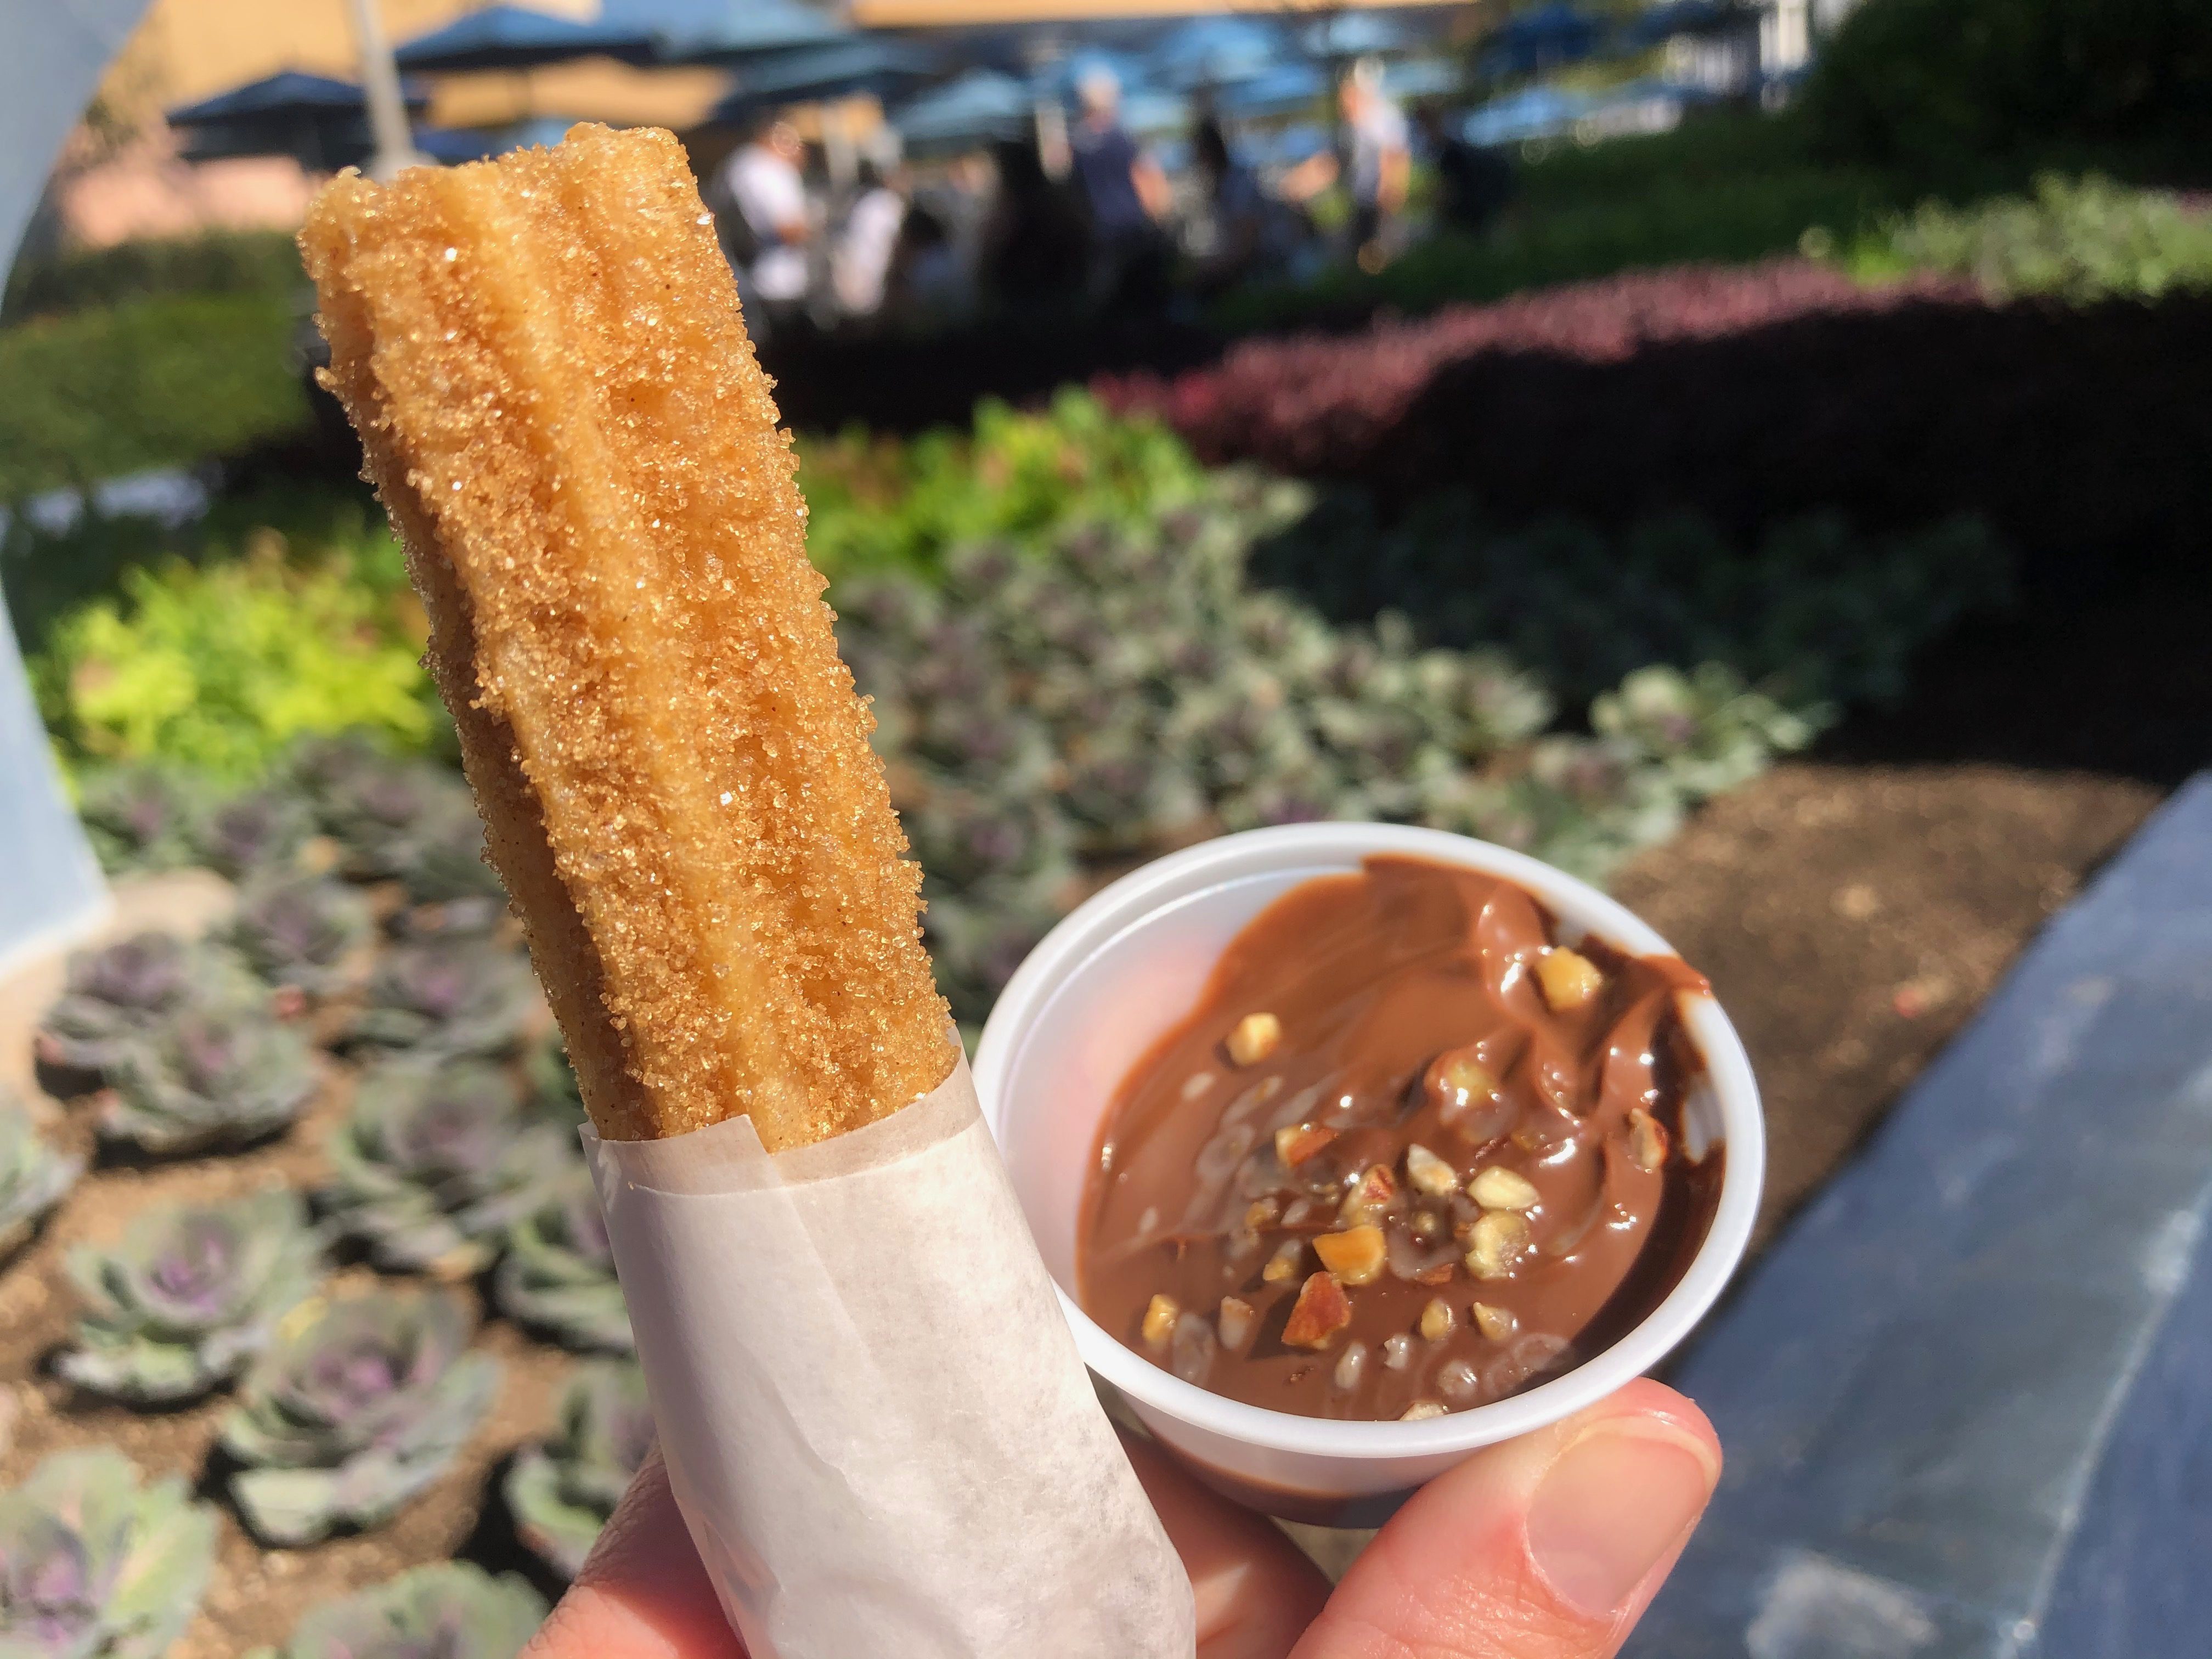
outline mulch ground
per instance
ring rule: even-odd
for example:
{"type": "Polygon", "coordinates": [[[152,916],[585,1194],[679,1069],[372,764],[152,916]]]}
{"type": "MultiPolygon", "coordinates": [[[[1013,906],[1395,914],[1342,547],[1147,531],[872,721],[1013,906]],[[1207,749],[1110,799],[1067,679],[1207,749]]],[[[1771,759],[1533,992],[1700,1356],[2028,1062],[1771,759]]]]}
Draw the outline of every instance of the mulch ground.
{"type": "MultiPolygon", "coordinates": [[[[1620,896],[1710,975],[1758,1064],[1772,1139],[1762,1238],[1860,1141],[1901,1089],[1988,994],[2024,943],[2149,813],[2160,792],[2148,782],[1997,766],[1796,763],[1712,805],[1675,842],[1638,858],[1614,884],[1620,896]]],[[[158,1199],[235,1192],[268,1180],[310,1185],[321,1174],[321,1139],[343,1107],[350,1079],[335,1066],[330,1089],[284,1139],[246,1156],[95,1168],[35,1240],[0,1272],[0,1485],[15,1483],[46,1454],[69,1445],[112,1444],[152,1472],[181,1472],[219,1500],[208,1458],[228,1398],[167,1413],[142,1414],[88,1401],[51,1374],[50,1362],[74,1317],[61,1258],[71,1242],[114,1237],[129,1215],[158,1199]]],[[[259,1551],[226,1510],[217,1572],[204,1610],[179,1654],[209,1659],[283,1638],[306,1607],[421,1562],[463,1555],[496,1568],[527,1568],[495,1497],[496,1475],[517,1445],[550,1429],[553,1397],[569,1358],[494,1319],[478,1340],[507,1364],[501,1400],[458,1468],[384,1529],[298,1551],[259,1551]]],[[[25,1087],[29,1029],[58,985],[58,963],[0,987],[0,1076],[25,1087]]],[[[129,922],[198,926],[222,902],[219,885],[166,878],[126,895],[129,922]]],[[[1341,1570],[1364,1536],[1297,1530],[1323,1564],[1341,1570]]],[[[52,1133],[89,1150],[85,1115],[52,1104],[52,1133]]]]}

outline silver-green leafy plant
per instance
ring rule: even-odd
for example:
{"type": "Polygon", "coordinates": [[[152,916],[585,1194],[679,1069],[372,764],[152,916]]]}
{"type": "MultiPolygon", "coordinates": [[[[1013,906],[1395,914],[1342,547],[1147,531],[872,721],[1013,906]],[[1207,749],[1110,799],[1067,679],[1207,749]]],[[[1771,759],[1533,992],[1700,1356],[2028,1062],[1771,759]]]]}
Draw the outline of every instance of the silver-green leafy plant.
{"type": "Polygon", "coordinates": [[[450,1293],[384,1291],[328,1303],[285,1332],[249,1367],[239,1405],[222,1426],[222,1444],[244,1468],[232,1476],[229,1488],[248,1527],[268,1545],[294,1547],[317,1541],[342,1526],[373,1527],[387,1519],[445,1472],[483,1417],[497,1389],[501,1368],[489,1357],[466,1352],[473,1321],[450,1293]]]}
{"type": "Polygon", "coordinates": [[[344,850],[347,872],[364,878],[382,879],[404,876],[412,847],[427,825],[457,807],[468,811],[471,798],[457,774],[427,762],[401,759],[384,754],[362,738],[356,735],[316,740],[301,745],[291,759],[291,780],[312,807],[323,830],[335,838],[344,850]]]}
{"type": "Polygon", "coordinates": [[[572,1133],[526,1109],[509,1073],[498,1065],[475,1060],[445,1060],[409,1054],[376,1065],[362,1080],[351,1111],[328,1143],[333,1177],[319,1199],[335,1229],[367,1240],[380,1265],[403,1270],[429,1269],[448,1276],[471,1273],[491,1263],[508,1228],[538,1206],[562,1176],[580,1165],[572,1133]]]}
{"type": "Polygon", "coordinates": [[[9,1659],[160,1659],[190,1624],[206,1590],[216,1545],[216,1517],[211,1508],[191,1501],[184,1479],[173,1475],[144,1482],[131,1461],[111,1449],[87,1449],[54,1454],[40,1465],[22,1485],[0,1494],[0,1654],[9,1659]]]}
{"type": "Polygon", "coordinates": [[[427,939],[388,950],[372,976],[366,1001],[349,1033],[354,1042],[374,1047],[416,1049],[437,1055],[490,1055],[511,1052],[541,1014],[542,999],[526,958],[486,939],[427,939]]]}
{"type": "Polygon", "coordinates": [[[599,1360],[580,1365],[560,1396],[556,1433],[546,1441],[526,1448],[517,1457],[504,1482],[504,1494],[521,1540],[565,1577],[573,1577],[653,1444],[654,1425],[641,1371],[632,1361],[599,1360]]]}
{"type": "Polygon", "coordinates": [[[526,1074],[533,1105],[548,1117],[573,1129],[580,1127],[587,1120],[578,1079],[569,1059],[559,1028],[551,1026],[532,1046],[526,1057],[526,1074]]]}
{"type": "Polygon", "coordinates": [[[538,1593],[514,1574],[494,1577],[470,1562],[438,1562],[411,1569],[378,1586],[316,1607],[304,1615],[283,1650],[264,1648],[251,1651],[246,1659],[513,1659],[544,1621],[548,1607],[538,1593]]]}
{"type": "Polygon", "coordinates": [[[533,1210],[514,1223],[494,1279],[494,1297],[501,1311],[518,1322],[550,1334],[567,1346],[628,1352],[635,1348],[635,1340],[596,1192],[581,1167],[573,1168],[533,1210]]]}
{"type": "Polygon", "coordinates": [[[222,1203],[171,1206],[141,1214],[112,1248],[76,1247],[68,1256],[68,1270],[84,1304],[75,1344],[55,1362],[62,1376],[85,1389],[141,1405],[164,1405],[196,1397],[233,1377],[273,1340],[282,1317],[311,1294],[321,1270],[321,1250],[299,1196],[287,1190],[270,1190],[222,1203]]]}
{"type": "Polygon", "coordinates": [[[289,1126],[315,1093],[319,1079],[312,1047],[298,1030],[270,1018],[264,995],[253,1000],[185,1004],[132,1043],[109,1073],[113,1086],[100,1119],[102,1134],[157,1154],[175,1154],[248,1143],[289,1126]]]}
{"type": "Polygon", "coordinates": [[[319,998],[343,989],[355,975],[356,959],[371,936],[373,924],[368,903],[360,893],[343,882],[307,875],[279,873],[251,881],[243,890],[229,932],[230,941],[257,973],[271,985],[319,998]]]}
{"type": "Polygon", "coordinates": [[[136,765],[119,765],[96,770],[84,779],[79,793],[78,813],[103,867],[112,872],[169,869],[193,863],[197,852],[193,825],[202,805],[200,793],[185,777],[161,769],[136,765]]]}
{"type": "Polygon", "coordinates": [[[64,994],[47,1012],[36,1040],[38,1056],[47,1064],[103,1073],[118,1063],[140,1038],[191,1002],[248,999],[255,994],[252,978],[229,952],[193,945],[173,933],[149,930],[70,960],[64,994]]]}
{"type": "Polygon", "coordinates": [[[507,911],[507,892],[486,860],[483,824],[469,797],[464,793],[428,811],[394,853],[398,873],[410,903],[434,908],[441,931],[481,932],[494,926],[507,911]]]}
{"type": "Polygon", "coordinates": [[[12,1254],[27,1237],[38,1221],[72,1188],[86,1167],[83,1158],[57,1150],[39,1133],[24,1107],[4,1085],[0,1085],[0,1259],[12,1254]]]}

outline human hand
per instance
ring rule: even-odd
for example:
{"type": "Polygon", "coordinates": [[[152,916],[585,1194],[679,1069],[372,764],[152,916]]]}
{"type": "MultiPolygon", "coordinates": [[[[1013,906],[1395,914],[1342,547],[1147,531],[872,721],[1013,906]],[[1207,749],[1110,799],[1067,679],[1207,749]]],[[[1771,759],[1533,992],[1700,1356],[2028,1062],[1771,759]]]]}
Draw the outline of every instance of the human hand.
{"type": "MultiPolygon", "coordinates": [[[[1722,1465],[1717,1439],[1697,1407],[1657,1383],[1640,1380],[1559,1425],[1480,1452],[1413,1496],[1332,1590],[1325,1577],[1273,1526],[1205,1489],[1148,1443],[1129,1443],[1131,1459],[1194,1584],[1201,1659],[1602,1659],[1615,1653],[1673,1564],[1706,1504],[1722,1465]]],[[[635,1480],[572,1586],[522,1659],[744,1659],[683,1525],[656,1452],[635,1480]]]]}

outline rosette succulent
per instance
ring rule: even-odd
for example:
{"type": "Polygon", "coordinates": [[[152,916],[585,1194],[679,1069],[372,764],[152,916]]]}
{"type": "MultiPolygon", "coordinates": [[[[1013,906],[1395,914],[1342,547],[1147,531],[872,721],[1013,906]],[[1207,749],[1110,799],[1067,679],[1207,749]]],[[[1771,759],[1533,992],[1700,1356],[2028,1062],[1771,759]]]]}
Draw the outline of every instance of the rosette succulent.
{"type": "Polygon", "coordinates": [[[229,933],[230,941],[257,973],[271,985],[318,997],[342,989],[351,976],[355,955],[371,936],[372,922],[368,903],[357,891],[342,882],[305,875],[273,874],[252,881],[241,894],[229,933]]]}
{"type": "Polygon", "coordinates": [[[250,1002],[187,1003],[132,1044],[111,1072],[113,1088],[100,1121],[103,1135],[132,1143],[151,1153],[173,1154],[249,1142],[288,1126],[313,1095],[319,1081],[312,1048],[300,1032],[271,1018],[263,999],[250,1002]]]}
{"type": "Polygon", "coordinates": [[[240,1404],[222,1425],[222,1444],[244,1468],[232,1477],[229,1488],[252,1531],[269,1545],[293,1547],[317,1541],[340,1526],[374,1527],[443,1474],[488,1410],[498,1386],[500,1369],[495,1359],[465,1352],[473,1322],[459,1302],[447,1293],[379,1292],[325,1304],[257,1358],[245,1376],[240,1404]]]}
{"type": "Polygon", "coordinates": [[[351,1041],[369,1046],[414,1049],[441,1055],[505,1054],[514,1048],[543,1008],[540,994],[526,958],[484,939],[432,939],[400,945],[387,951],[370,981],[367,1000],[350,1031],[351,1041]]]}
{"type": "Polygon", "coordinates": [[[185,1482],[175,1475],[143,1483],[136,1466],[117,1451],[90,1448],[47,1457],[22,1485],[0,1494],[0,1653],[10,1659],[159,1659],[179,1637],[197,1611],[210,1577],[216,1541],[216,1518],[211,1508],[191,1501],[185,1482]]]}
{"type": "Polygon", "coordinates": [[[322,829],[345,848],[349,872],[370,879],[402,876],[410,845],[435,817],[458,805],[465,811],[470,804],[465,787],[456,775],[426,762],[402,760],[385,754],[356,734],[305,744],[294,756],[291,769],[294,781],[310,803],[322,829]]]}
{"type": "Polygon", "coordinates": [[[200,860],[228,877],[237,880],[258,872],[280,870],[292,865],[317,826],[309,805],[295,791],[272,787],[246,792],[221,801],[204,812],[194,828],[194,847],[200,860]]]}
{"type": "Polygon", "coordinates": [[[35,1042],[40,1059],[49,1064],[100,1073],[119,1062],[134,1042],[187,1002],[216,991],[241,993],[250,981],[236,964],[189,945],[178,935],[149,931],[71,959],[64,994],[49,1011],[35,1042]]]}
{"type": "Polygon", "coordinates": [[[319,1199],[335,1228],[368,1241],[378,1261],[387,1267],[466,1275],[489,1265],[507,1228],[537,1206],[560,1177],[577,1166],[573,1136],[559,1125],[528,1111],[506,1070],[479,1060],[440,1060],[410,1055],[379,1064],[362,1081],[351,1112],[328,1143],[334,1177],[319,1199]]]}
{"type": "Polygon", "coordinates": [[[500,1310],[520,1323],[550,1333],[568,1346],[628,1352],[634,1350],[635,1341],[597,1194],[586,1171],[572,1164],[568,1173],[507,1234],[507,1251],[494,1278],[494,1296],[500,1310]]]}
{"type": "Polygon", "coordinates": [[[97,771],[85,780],[80,792],[78,812],[102,866],[112,872],[175,868],[192,862],[196,854],[193,825],[198,799],[185,781],[160,769],[140,766],[118,766],[97,771]]]}
{"type": "Polygon", "coordinates": [[[321,1268],[320,1249],[297,1194],[277,1189],[220,1204],[172,1206],[140,1215],[112,1249],[77,1246],[69,1255],[68,1270],[85,1304],[74,1346],[56,1360],[62,1375],[82,1389],[144,1406],[194,1398],[233,1376],[272,1340],[281,1317],[311,1293],[321,1268]]]}
{"type": "Polygon", "coordinates": [[[485,843],[482,823],[469,797],[465,793],[426,811],[415,829],[399,843],[395,854],[398,873],[411,903],[435,908],[447,929],[479,932],[494,925],[507,910],[507,891],[485,859],[485,843]]]}
{"type": "Polygon", "coordinates": [[[558,1405],[556,1431],[548,1441],[524,1449],[514,1463],[504,1482],[504,1494],[522,1540],[566,1577],[573,1577],[653,1443],[655,1427],[641,1370],[630,1361],[600,1360],[580,1365],[566,1385],[558,1405]]]}
{"type": "Polygon", "coordinates": [[[441,1561],[412,1569],[380,1585],[317,1607],[304,1615],[284,1648],[253,1650],[246,1659],[513,1659],[544,1621],[549,1609],[538,1593],[514,1574],[492,1577],[471,1563],[441,1561]]]}
{"type": "Polygon", "coordinates": [[[23,1243],[41,1217],[67,1193],[84,1170],[84,1158],[56,1150],[40,1135],[21,1104],[4,1087],[0,1085],[0,1258],[9,1255],[23,1243]]]}

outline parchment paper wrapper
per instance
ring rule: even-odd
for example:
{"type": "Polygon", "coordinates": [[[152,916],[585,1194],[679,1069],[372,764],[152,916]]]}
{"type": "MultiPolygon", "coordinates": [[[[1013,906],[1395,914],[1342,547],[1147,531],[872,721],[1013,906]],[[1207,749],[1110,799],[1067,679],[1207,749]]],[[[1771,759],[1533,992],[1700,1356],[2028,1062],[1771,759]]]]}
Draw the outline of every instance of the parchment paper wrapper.
{"type": "Polygon", "coordinates": [[[675,1494],[732,1623],[757,1659],[1192,1659],[1195,1619],[1188,1583],[1102,1412],[978,1107],[964,1057],[944,1085],[889,1118],[830,1141],[770,1157],[744,1117],[666,1140],[609,1142],[583,1132],[675,1494]]]}

